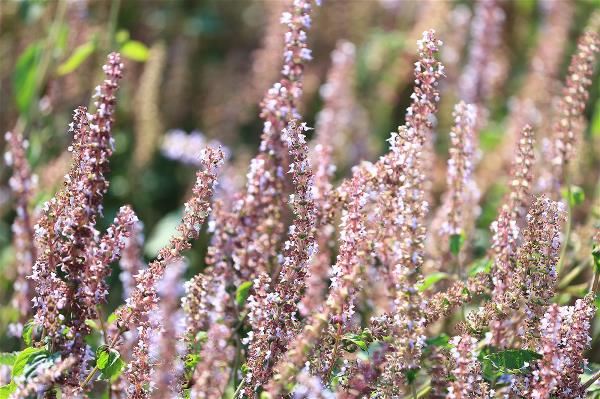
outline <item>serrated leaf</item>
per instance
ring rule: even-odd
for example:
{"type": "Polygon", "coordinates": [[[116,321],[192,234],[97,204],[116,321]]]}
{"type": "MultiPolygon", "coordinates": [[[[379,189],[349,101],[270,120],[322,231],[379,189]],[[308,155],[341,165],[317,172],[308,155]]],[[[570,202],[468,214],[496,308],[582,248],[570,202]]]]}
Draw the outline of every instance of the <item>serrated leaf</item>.
{"type": "Polygon", "coordinates": [[[93,54],[96,48],[95,41],[90,41],[77,47],[73,52],[69,58],[57,67],[57,75],[62,76],[68,74],[76,70],[89,56],[93,54]]]}
{"type": "Polygon", "coordinates": [[[36,93],[38,74],[39,59],[42,52],[42,48],[41,44],[36,42],[28,46],[17,60],[15,66],[13,74],[13,80],[15,100],[17,107],[21,113],[27,113],[36,93]]]}
{"type": "Polygon", "coordinates": [[[250,280],[245,282],[241,283],[239,287],[236,290],[236,302],[240,308],[244,305],[250,293],[250,289],[252,288],[253,284],[250,280]]]}
{"type": "Polygon", "coordinates": [[[121,54],[125,57],[132,60],[140,62],[144,62],[148,59],[149,51],[148,47],[144,44],[138,41],[132,40],[127,40],[122,46],[120,50],[121,54]]]}
{"type": "Polygon", "coordinates": [[[27,347],[23,351],[19,352],[14,362],[11,374],[12,378],[19,376],[23,374],[27,365],[30,361],[35,360],[36,356],[42,354],[48,355],[48,351],[43,348],[39,348],[27,347]]]}
{"type": "Polygon", "coordinates": [[[10,353],[6,352],[2,352],[4,353],[0,353],[0,365],[13,366],[18,355],[18,352],[12,352],[10,353]]]}
{"type": "Polygon", "coordinates": [[[488,354],[483,357],[483,362],[489,362],[493,368],[504,374],[522,374],[524,368],[526,368],[531,362],[542,358],[542,356],[536,352],[530,350],[520,349],[510,349],[488,354]]]}
{"type": "Polygon", "coordinates": [[[463,234],[452,234],[450,237],[449,248],[452,255],[457,256],[459,254],[465,238],[463,234]]]}
{"type": "Polygon", "coordinates": [[[438,282],[444,279],[448,278],[449,275],[447,273],[439,272],[434,272],[425,277],[421,284],[417,287],[420,292],[423,292],[434,285],[438,282]]]}

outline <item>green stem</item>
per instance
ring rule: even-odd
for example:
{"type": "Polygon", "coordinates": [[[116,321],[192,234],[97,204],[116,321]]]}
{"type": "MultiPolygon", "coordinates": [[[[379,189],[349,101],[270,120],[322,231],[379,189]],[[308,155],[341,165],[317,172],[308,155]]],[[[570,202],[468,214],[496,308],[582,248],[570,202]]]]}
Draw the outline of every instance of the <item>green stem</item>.
{"type": "MultiPolygon", "coordinates": [[[[123,319],[122,327],[117,331],[110,342],[109,344],[107,341],[108,348],[109,350],[115,348],[118,341],[121,336],[127,329],[125,326],[127,325],[131,317],[132,313],[130,313],[124,321],[123,319]]],[[[80,388],[83,388],[89,384],[96,373],[99,370],[97,366],[95,366],[82,383],[80,388]]]]}
{"type": "Polygon", "coordinates": [[[598,293],[598,286],[600,282],[600,274],[596,271],[594,271],[594,273],[592,283],[590,287],[590,292],[594,294],[595,297],[598,293]]]}
{"type": "Polygon", "coordinates": [[[233,395],[233,399],[236,399],[240,393],[244,385],[243,380],[238,386],[236,390],[233,395]]]}
{"type": "Polygon", "coordinates": [[[430,380],[428,380],[422,385],[420,387],[416,392],[416,396],[415,397],[415,391],[411,392],[411,395],[404,398],[405,399],[422,399],[426,397],[429,393],[431,390],[430,380]]]}
{"type": "Polygon", "coordinates": [[[105,344],[107,344],[108,338],[108,336],[105,322],[104,321],[104,315],[102,309],[100,305],[97,305],[97,308],[98,320],[100,324],[103,335],[103,339],[105,344]]]}
{"type": "Polygon", "coordinates": [[[39,58],[38,63],[39,67],[37,69],[33,100],[29,105],[24,115],[21,114],[18,121],[16,130],[24,134],[31,122],[32,116],[33,104],[37,104],[42,86],[46,79],[48,71],[52,62],[54,48],[66,13],[67,5],[67,0],[60,0],[57,4],[55,15],[47,37],[44,42],[43,49],[39,58]]]}
{"type": "Polygon", "coordinates": [[[99,370],[97,366],[96,365],[88,375],[81,385],[81,388],[83,388],[89,384],[95,375],[99,370]]]}
{"type": "Polygon", "coordinates": [[[110,51],[114,48],[115,44],[115,35],[118,18],[121,2],[121,0],[113,0],[111,4],[110,12],[109,16],[106,41],[106,49],[110,51]]]}

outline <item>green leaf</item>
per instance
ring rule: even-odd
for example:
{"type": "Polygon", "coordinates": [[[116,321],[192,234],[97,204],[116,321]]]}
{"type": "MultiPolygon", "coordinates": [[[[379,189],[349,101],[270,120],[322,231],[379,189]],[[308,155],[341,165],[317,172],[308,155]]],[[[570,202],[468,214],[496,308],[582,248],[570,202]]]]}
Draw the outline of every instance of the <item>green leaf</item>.
{"type": "Polygon", "coordinates": [[[542,356],[536,352],[530,350],[518,349],[510,349],[502,351],[488,354],[483,357],[483,363],[487,362],[496,370],[503,374],[523,374],[525,368],[527,368],[531,362],[542,358],[542,356]]]}
{"type": "Polygon", "coordinates": [[[22,337],[26,346],[30,346],[32,345],[33,337],[33,329],[34,325],[33,320],[29,320],[24,326],[22,334],[22,337]]]}
{"type": "Polygon", "coordinates": [[[116,313],[114,312],[110,314],[107,319],[107,323],[110,324],[114,323],[117,319],[118,317],[116,313]]]}
{"type": "Polygon", "coordinates": [[[418,291],[423,292],[434,285],[438,282],[449,277],[447,273],[439,272],[435,272],[430,274],[426,277],[424,279],[420,285],[418,285],[418,291]]]}
{"type": "Polygon", "coordinates": [[[36,42],[28,46],[17,60],[13,74],[13,80],[15,100],[17,106],[20,112],[24,114],[28,111],[31,104],[36,94],[36,90],[38,75],[39,59],[42,52],[42,48],[41,44],[36,42]]]}
{"type": "Polygon", "coordinates": [[[480,273],[483,273],[488,274],[491,272],[493,265],[493,261],[490,259],[486,258],[482,258],[474,262],[468,272],[468,277],[472,277],[480,273]]]}
{"type": "Polygon", "coordinates": [[[0,353],[0,365],[13,366],[18,355],[18,352],[12,352],[10,353],[6,352],[2,352],[4,353],[0,353]]]}
{"type": "Polygon", "coordinates": [[[96,49],[96,44],[94,40],[92,40],[77,47],[73,52],[69,58],[57,67],[57,75],[62,76],[68,74],[76,70],[89,56],[93,54],[96,49]]]}
{"type": "Polygon", "coordinates": [[[9,399],[10,397],[15,391],[17,387],[15,383],[11,382],[10,384],[6,385],[0,387],[0,399],[9,399]]]}
{"type": "Polygon", "coordinates": [[[585,201],[585,193],[581,187],[575,185],[571,185],[570,190],[566,188],[562,188],[562,195],[564,199],[568,201],[571,208],[581,204],[585,201]]]}
{"type": "Polygon", "coordinates": [[[46,349],[40,348],[27,347],[23,351],[19,352],[14,362],[12,372],[12,378],[19,376],[23,374],[26,366],[38,356],[41,354],[47,357],[49,353],[46,349]]]}
{"type": "Polygon", "coordinates": [[[244,305],[247,299],[250,294],[250,290],[253,284],[250,280],[245,282],[241,283],[239,287],[236,290],[236,302],[240,308],[244,305]]]}
{"type": "Polygon", "coordinates": [[[407,381],[409,385],[413,383],[416,379],[418,372],[420,369],[416,368],[418,369],[409,369],[404,371],[405,376],[407,381]]]}
{"type": "Polygon", "coordinates": [[[101,351],[97,351],[96,364],[97,368],[100,370],[104,369],[108,364],[110,359],[110,353],[109,349],[105,346],[103,346],[101,351]]]}
{"type": "Polygon", "coordinates": [[[121,54],[125,57],[135,61],[144,62],[148,59],[149,54],[149,50],[147,46],[140,42],[132,40],[127,40],[122,46],[120,50],[121,54]]]}
{"type": "Polygon", "coordinates": [[[99,331],[100,329],[100,327],[98,325],[95,320],[87,319],[86,319],[84,323],[89,327],[96,331],[99,331]]]}
{"type": "Polygon", "coordinates": [[[145,241],[144,252],[148,257],[154,257],[158,251],[166,245],[167,245],[180,223],[182,215],[182,211],[176,211],[168,214],[158,221],[148,239],[145,241]]]}
{"type": "Polygon", "coordinates": [[[110,348],[106,345],[101,345],[96,351],[96,366],[101,372],[101,378],[112,381],[118,377],[123,369],[124,363],[120,357],[120,354],[117,350],[110,348]]]}
{"type": "Polygon", "coordinates": [[[118,351],[114,349],[110,348],[106,345],[100,345],[96,351],[96,365],[99,370],[103,370],[110,365],[115,362],[116,359],[120,357],[120,355],[118,351]]]}
{"type": "Polygon", "coordinates": [[[450,337],[446,334],[445,333],[441,333],[440,335],[426,339],[426,343],[428,346],[445,347],[449,347],[449,341],[450,337]]]}
{"type": "Polygon", "coordinates": [[[130,36],[129,32],[126,30],[120,30],[116,33],[115,37],[115,41],[119,44],[121,45],[124,43],[129,40],[130,36]]]}
{"type": "Polygon", "coordinates": [[[361,335],[352,333],[348,333],[342,337],[342,340],[355,345],[364,351],[368,351],[368,346],[361,335]]]}
{"type": "Polygon", "coordinates": [[[452,234],[450,237],[450,241],[449,245],[451,254],[457,257],[463,244],[465,239],[464,234],[460,233],[462,234],[452,234]]]}
{"type": "Polygon", "coordinates": [[[490,346],[486,346],[481,349],[478,355],[478,360],[481,365],[482,375],[486,381],[494,383],[497,378],[501,376],[501,373],[494,367],[490,361],[483,359],[487,356],[492,353],[496,352],[496,348],[490,346]]]}
{"type": "Polygon", "coordinates": [[[190,353],[188,354],[187,354],[184,360],[185,369],[189,372],[193,372],[194,371],[196,366],[200,359],[200,354],[190,353]]]}
{"type": "Polygon", "coordinates": [[[51,365],[60,358],[60,353],[55,353],[51,355],[49,352],[45,351],[44,352],[38,353],[31,356],[29,360],[25,366],[23,373],[24,379],[29,379],[37,375],[38,368],[44,364],[48,363],[51,365]]]}
{"type": "Polygon", "coordinates": [[[102,370],[101,371],[101,378],[104,379],[109,380],[113,382],[119,377],[125,365],[122,359],[118,357],[111,363],[102,370]]]}

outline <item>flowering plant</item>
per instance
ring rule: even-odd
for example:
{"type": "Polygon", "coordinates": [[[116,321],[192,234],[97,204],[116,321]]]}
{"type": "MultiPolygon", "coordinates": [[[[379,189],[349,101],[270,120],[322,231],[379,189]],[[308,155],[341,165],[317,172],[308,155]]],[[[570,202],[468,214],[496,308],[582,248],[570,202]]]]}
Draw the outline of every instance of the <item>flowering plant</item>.
{"type": "MultiPolygon", "coordinates": [[[[354,130],[362,111],[351,84],[356,46],[342,40],[335,49],[314,134],[302,115],[306,65],[314,57],[308,45],[315,5],[309,0],[292,0],[281,13],[283,53],[281,75],[261,100],[262,133],[258,150],[249,163],[244,183],[239,185],[232,151],[196,132],[191,135],[179,130],[169,132],[162,148],[166,156],[197,167],[196,179],[171,237],[148,264],[142,257],[143,227],[132,206],[122,206],[106,229],[101,226],[115,141],[118,94],[125,67],[121,54],[109,53],[91,110],[78,106],[70,124],[70,167],[60,188],[39,208],[32,206],[37,182],[27,158],[28,143],[19,127],[6,134],[6,163],[13,169],[9,184],[14,196],[13,246],[16,276],[12,301],[19,315],[11,324],[11,333],[22,338],[22,350],[0,354],[0,364],[11,372],[0,388],[0,398],[98,398],[101,391],[112,398],[491,398],[583,398],[594,394],[600,373],[588,362],[600,275],[600,232],[596,213],[582,207],[581,189],[573,184],[586,126],[585,110],[600,44],[595,18],[583,32],[572,55],[556,111],[543,109],[545,98],[527,88],[518,98],[534,111],[513,110],[503,146],[493,157],[497,172],[509,168],[506,188],[493,205],[495,220],[489,224],[490,245],[479,245],[481,213],[491,184],[479,143],[489,122],[500,62],[496,60],[505,14],[498,1],[483,0],[475,5],[466,65],[460,77],[443,65],[443,36],[431,28],[419,33],[413,67],[413,86],[403,118],[388,138],[389,150],[371,161],[362,160],[349,170],[335,168],[371,153],[366,148],[345,156],[345,147],[365,134],[354,130]],[[439,180],[438,118],[447,80],[453,76],[459,98],[452,113],[447,163],[439,180]],[[198,240],[206,250],[203,270],[186,281],[187,253],[198,240]],[[114,283],[109,278],[117,262],[124,300],[109,316],[105,314],[114,283]],[[539,116],[551,118],[549,134],[539,116]],[[592,214],[589,218],[577,219],[577,212],[592,214]]],[[[540,59],[534,59],[529,82],[536,82],[540,59]]],[[[548,70],[557,70],[559,56],[545,60],[548,70]]],[[[563,4],[550,11],[561,14],[563,4]]]]}

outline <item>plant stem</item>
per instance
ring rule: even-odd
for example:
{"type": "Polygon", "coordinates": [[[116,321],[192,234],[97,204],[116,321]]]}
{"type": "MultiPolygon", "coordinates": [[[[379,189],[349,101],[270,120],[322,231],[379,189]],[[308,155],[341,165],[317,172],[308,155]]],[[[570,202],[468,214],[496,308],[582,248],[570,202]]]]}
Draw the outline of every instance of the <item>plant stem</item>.
{"type": "Polygon", "coordinates": [[[408,396],[403,399],[422,399],[426,397],[428,397],[427,396],[431,390],[430,380],[427,380],[424,384],[420,386],[420,387],[416,392],[416,396],[414,396],[414,393],[411,393],[411,396],[408,396]]]}
{"type": "MultiPolygon", "coordinates": [[[[127,330],[126,326],[130,319],[132,314],[132,311],[122,323],[122,327],[116,332],[112,339],[110,343],[107,343],[109,349],[114,349],[119,339],[123,333],[127,330]]],[[[89,384],[95,374],[99,370],[96,365],[89,374],[81,385],[81,388],[83,388],[88,384],[89,384]]]]}
{"type": "Polygon", "coordinates": [[[331,378],[331,375],[334,367],[337,360],[337,355],[339,344],[341,339],[342,331],[342,326],[341,322],[338,326],[337,332],[336,334],[334,347],[332,353],[332,361],[325,375],[326,378],[325,383],[328,384],[331,378]]]}
{"type": "Polygon", "coordinates": [[[121,2],[121,0],[112,0],[111,7],[109,13],[109,17],[107,31],[106,44],[106,48],[108,51],[112,50],[115,45],[115,35],[117,23],[121,2]]]}
{"type": "Polygon", "coordinates": [[[233,395],[233,399],[236,399],[241,391],[244,384],[243,385],[243,380],[238,386],[236,389],[236,390],[233,395]]]}
{"type": "Polygon", "coordinates": [[[594,273],[592,283],[590,287],[590,292],[594,294],[595,296],[598,292],[598,287],[600,280],[600,274],[596,271],[594,271],[594,273]]]}
{"type": "Polygon", "coordinates": [[[600,370],[599,370],[584,384],[581,386],[584,391],[588,389],[594,382],[600,378],[600,370]]]}
{"type": "Polygon", "coordinates": [[[99,369],[96,365],[88,375],[81,385],[81,388],[83,388],[89,384],[99,369]]]}
{"type": "Polygon", "coordinates": [[[98,320],[100,324],[103,335],[103,339],[105,344],[107,344],[108,336],[106,326],[104,322],[104,315],[102,309],[100,305],[97,305],[97,308],[98,320]]]}

